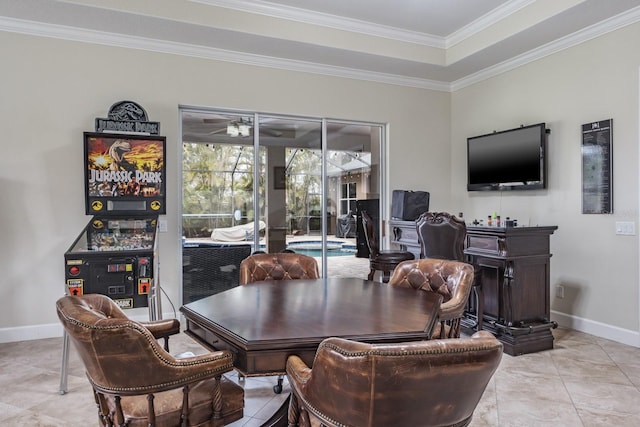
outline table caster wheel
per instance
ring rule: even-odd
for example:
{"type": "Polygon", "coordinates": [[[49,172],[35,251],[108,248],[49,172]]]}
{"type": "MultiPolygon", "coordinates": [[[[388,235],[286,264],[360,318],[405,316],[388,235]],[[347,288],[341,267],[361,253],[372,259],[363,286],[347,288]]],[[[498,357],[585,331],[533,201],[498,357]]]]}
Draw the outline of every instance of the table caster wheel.
{"type": "Polygon", "coordinates": [[[283,386],[280,384],[276,384],[278,385],[273,386],[273,389],[274,393],[279,394],[281,394],[283,389],[283,386]]]}

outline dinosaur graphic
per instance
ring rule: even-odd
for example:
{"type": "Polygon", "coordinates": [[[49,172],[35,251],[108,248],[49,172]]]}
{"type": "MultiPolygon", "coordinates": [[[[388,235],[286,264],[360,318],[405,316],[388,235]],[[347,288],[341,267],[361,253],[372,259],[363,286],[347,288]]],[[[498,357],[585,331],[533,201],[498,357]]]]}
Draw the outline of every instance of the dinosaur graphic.
{"type": "Polygon", "coordinates": [[[109,113],[109,119],[114,120],[121,120],[134,121],[147,120],[145,110],[137,104],[133,102],[124,101],[120,103],[113,106],[112,107],[109,113]]]}
{"type": "Polygon", "coordinates": [[[108,151],[109,158],[111,156],[112,161],[109,167],[110,170],[117,171],[123,170],[127,171],[131,171],[135,170],[135,166],[128,161],[125,157],[125,154],[131,151],[131,145],[129,141],[118,139],[113,142],[108,151]]]}

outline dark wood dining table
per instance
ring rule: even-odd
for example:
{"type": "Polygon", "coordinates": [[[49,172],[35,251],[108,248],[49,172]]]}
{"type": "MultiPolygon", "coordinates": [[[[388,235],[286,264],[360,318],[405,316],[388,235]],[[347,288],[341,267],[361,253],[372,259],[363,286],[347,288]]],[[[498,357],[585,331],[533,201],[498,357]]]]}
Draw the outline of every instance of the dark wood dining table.
{"type": "Polygon", "coordinates": [[[310,367],[321,340],[330,337],[339,337],[372,343],[412,341],[429,339],[437,321],[441,298],[439,294],[394,286],[358,278],[322,278],[310,280],[263,281],[236,287],[185,305],[180,309],[186,320],[186,333],[208,348],[214,350],[229,349],[234,355],[234,367],[244,376],[284,375],[287,357],[298,354],[310,367]]]}

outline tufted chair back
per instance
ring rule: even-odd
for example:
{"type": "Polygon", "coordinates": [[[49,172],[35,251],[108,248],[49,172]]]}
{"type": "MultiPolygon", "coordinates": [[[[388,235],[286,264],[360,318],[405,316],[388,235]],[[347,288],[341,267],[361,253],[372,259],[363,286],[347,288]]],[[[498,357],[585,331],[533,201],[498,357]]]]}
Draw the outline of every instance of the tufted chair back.
{"type": "Polygon", "coordinates": [[[474,271],[472,266],[464,262],[436,259],[421,259],[406,261],[399,264],[390,280],[389,285],[409,287],[419,290],[436,292],[444,296],[439,312],[440,326],[434,330],[433,337],[447,338],[459,337],[460,331],[460,322],[464,312],[465,306],[469,297],[474,277],[474,271]]]}
{"type": "Polygon", "coordinates": [[[481,331],[468,338],[435,340],[386,344],[369,344],[338,338],[329,338],[320,343],[311,369],[297,355],[289,356],[286,369],[292,391],[289,409],[289,426],[365,426],[369,427],[406,426],[465,426],[470,423],[473,413],[489,381],[499,365],[502,355],[502,344],[489,332],[481,331]]]}
{"type": "Polygon", "coordinates": [[[101,425],[154,426],[179,426],[184,419],[185,425],[220,426],[243,417],[244,393],[242,388],[227,380],[221,381],[221,375],[233,369],[233,356],[227,351],[218,351],[203,355],[180,359],[176,359],[162,348],[148,329],[141,324],[129,319],[113,300],[104,295],[90,294],[82,296],[64,296],[56,302],[58,316],[82,360],[88,378],[94,389],[101,425]]]}
{"type": "Polygon", "coordinates": [[[276,253],[272,254],[260,253],[256,253],[244,259],[240,265],[240,285],[266,280],[310,279],[315,279],[319,278],[319,270],[317,262],[313,257],[295,253],[276,253]]]}

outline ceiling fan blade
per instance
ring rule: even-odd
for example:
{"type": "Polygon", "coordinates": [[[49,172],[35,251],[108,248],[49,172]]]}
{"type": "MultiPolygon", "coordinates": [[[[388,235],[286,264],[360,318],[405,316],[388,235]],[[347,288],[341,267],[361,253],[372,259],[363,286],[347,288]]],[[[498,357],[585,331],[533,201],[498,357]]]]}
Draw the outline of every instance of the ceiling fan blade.
{"type": "Polygon", "coordinates": [[[283,132],[273,129],[265,129],[261,128],[260,131],[260,133],[268,136],[275,137],[281,137],[283,134],[283,132]]]}

